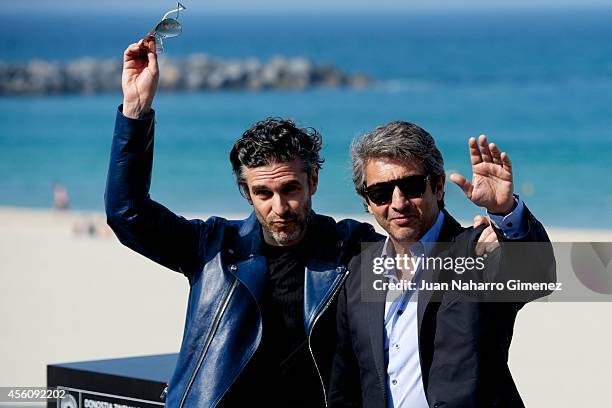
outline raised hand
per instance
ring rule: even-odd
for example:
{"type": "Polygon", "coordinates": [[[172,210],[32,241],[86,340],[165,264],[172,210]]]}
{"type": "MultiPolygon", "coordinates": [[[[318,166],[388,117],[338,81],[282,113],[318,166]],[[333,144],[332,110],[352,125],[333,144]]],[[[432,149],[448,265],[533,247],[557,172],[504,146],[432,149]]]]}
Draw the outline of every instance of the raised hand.
{"type": "Polygon", "coordinates": [[[159,72],[157,58],[154,47],[148,37],[128,46],[124,53],[122,77],[122,89],[124,97],[123,106],[123,114],[127,117],[136,119],[149,112],[155,95],[159,78],[159,72]]]}
{"type": "Polygon", "coordinates": [[[514,208],[512,165],[510,159],[506,153],[501,151],[494,143],[488,143],[486,136],[480,135],[478,143],[475,138],[470,138],[468,142],[473,173],[471,182],[461,175],[456,173],[450,175],[450,179],[461,188],[469,199],[478,206],[486,208],[490,213],[507,214],[514,208]]]}

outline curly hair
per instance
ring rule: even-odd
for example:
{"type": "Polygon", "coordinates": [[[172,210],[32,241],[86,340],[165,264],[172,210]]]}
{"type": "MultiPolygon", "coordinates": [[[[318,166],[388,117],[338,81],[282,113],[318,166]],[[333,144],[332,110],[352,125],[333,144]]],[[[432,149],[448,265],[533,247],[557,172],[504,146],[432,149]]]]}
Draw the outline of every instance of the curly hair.
{"type": "Polygon", "coordinates": [[[240,139],[236,141],[230,153],[230,161],[241,194],[247,198],[249,197],[244,174],[244,169],[268,165],[274,163],[285,163],[298,159],[302,161],[304,170],[310,179],[314,171],[320,169],[324,161],[319,154],[322,144],[322,137],[314,128],[298,128],[292,120],[270,117],[260,121],[244,132],[240,139]]]}

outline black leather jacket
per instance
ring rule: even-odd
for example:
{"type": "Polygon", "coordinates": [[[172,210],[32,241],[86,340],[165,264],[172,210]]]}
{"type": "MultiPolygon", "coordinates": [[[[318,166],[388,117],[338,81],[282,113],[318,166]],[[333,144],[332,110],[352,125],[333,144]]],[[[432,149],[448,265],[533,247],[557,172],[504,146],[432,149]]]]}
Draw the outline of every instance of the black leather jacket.
{"type": "MultiPolygon", "coordinates": [[[[105,197],[106,211],[108,223],[124,245],[157,262],[188,277],[190,289],[184,334],[176,369],[169,385],[166,403],[169,407],[213,407],[218,404],[256,351],[262,336],[260,304],[267,271],[266,259],[260,254],[261,227],[253,213],[247,220],[232,221],[217,217],[206,220],[188,220],[173,213],[148,197],[153,157],[154,113],[140,120],[127,119],[118,111],[112,145],[105,197]]],[[[319,244],[315,255],[307,261],[305,272],[304,303],[304,324],[313,361],[321,379],[321,393],[324,401],[331,368],[332,353],[319,353],[316,344],[335,344],[335,333],[325,334],[331,338],[317,339],[317,323],[326,312],[333,315],[335,298],[349,272],[346,267],[350,254],[357,250],[362,237],[373,235],[372,226],[345,219],[337,223],[331,218],[311,213],[308,229],[319,244]]]]}

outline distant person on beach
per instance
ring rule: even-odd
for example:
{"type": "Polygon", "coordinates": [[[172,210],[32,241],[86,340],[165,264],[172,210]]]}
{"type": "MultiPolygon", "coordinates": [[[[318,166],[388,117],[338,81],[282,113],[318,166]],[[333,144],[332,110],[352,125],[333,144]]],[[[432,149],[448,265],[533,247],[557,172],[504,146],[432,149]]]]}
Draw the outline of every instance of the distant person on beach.
{"type": "Polygon", "coordinates": [[[175,214],[149,197],[153,157],[155,113],[151,108],[159,78],[157,57],[141,40],[125,49],[122,82],[124,100],[117,113],[105,197],[107,222],[122,243],[149,258],[188,277],[190,290],[184,336],[175,371],[169,384],[165,405],[172,407],[250,406],[295,407],[325,407],[336,338],[336,297],[348,274],[347,263],[360,249],[362,241],[379,240],[371,225],[351,220],[337,221],[311,211],[311,196],[316,193],[321,163],[321,136],[313,129],[301,129],[289,120],[268,118],[247,129],[231,150],[230,159],[240,192],[255,210],[247,220],[233,221],[214,216],[206,220],[188,220],[175,214]]]}
{"type": "Polygon", "coordinates": [[[63,185],[59,183],[54,183],[53,188],[54,208],[58,210],[67,210],[69,206],[69,201],[67,189],[63,185]]]}
{"type": "Polygon", "coordinates": [[[508,367],[508,357],[514,322],[519,309],[527,302],[548,294],[552,290],[520,292],[515,293],[499,288],[512,280],[553,285],[556,279],[554,256],[546,231],[515,193],[510,157],[483,135],[468,141],[473,177],[471,182],[459,174],[449,176],[474,204],[487,210],[501,249],[478,259],[474,244],[478,239],[479,229],[462,227],[444,207],[445,174],[443,158],[430,134],[418,126],[405,122],[393,122],[375,129],[352,143],[353,185],[378,224],[388,233],[388,238],[370,245],[350,261],[348,267],[351,273],[339,295],[337,310],[337,351],[333,367],[329,403],[331,407],[400,407],[404,408],[451,407],[524,407],[508,367]],[[452,283],[495,284],[495,289],[450,290],[452,283]],[[434,262],[438,259],[462,260],[460,266],[448,268],[434,262]],[[416,263],[392,262],[405,256],[416,263]],[[388,265],[375,273],[374,265],[388,265]],[[470,258],[474,269],[464,268],[470,258]]]}

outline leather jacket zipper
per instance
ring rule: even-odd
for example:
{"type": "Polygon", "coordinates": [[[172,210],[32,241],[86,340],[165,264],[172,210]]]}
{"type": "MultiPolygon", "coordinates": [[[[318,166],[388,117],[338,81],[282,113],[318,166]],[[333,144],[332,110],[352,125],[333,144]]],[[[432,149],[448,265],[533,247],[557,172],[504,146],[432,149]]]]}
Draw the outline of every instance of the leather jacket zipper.
{"type": "Polygon", "coordinates": [[[307,341],[308,339],[308,347],[319,378],[323,393],[324,401],[326,407],[328,406],[325,385],[312,348],[311,339],[314,328],[319,319],[327,309],[333,301],[335,297],[340,290],[350,271],[346,270],[343,275],[337,282],[333,288],[332,292],[321,311],[317,314],[309,331],[307,341]]]}
{"type": "Polygon", "coordinates": [[[218,308],[213,319],[210,332],[207,337],[195,368],[192,374],[184,392],[179,406],[180,408],[184,407],[185,402],[187,395],[191,388],[198,372],[201,366],[209,348],[213,338],[218,328],[221,319],[228,305],[232,295],[238,283],[238,279],[235,278],[230,287],[225,298],[218,308]]]}

